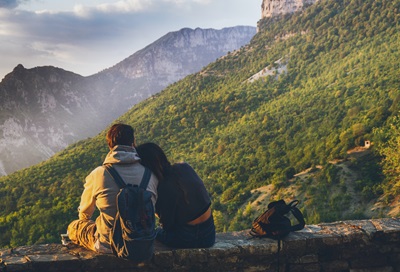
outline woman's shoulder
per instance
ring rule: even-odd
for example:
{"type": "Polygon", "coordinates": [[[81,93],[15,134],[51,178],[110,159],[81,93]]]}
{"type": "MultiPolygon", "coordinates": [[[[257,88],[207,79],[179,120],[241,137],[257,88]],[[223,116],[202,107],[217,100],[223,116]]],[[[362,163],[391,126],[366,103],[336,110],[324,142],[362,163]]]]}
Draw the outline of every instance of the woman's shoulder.
{"type": "Polygon", "coordinates": [[[183,161],[182,162],[178,162],[173,164],[172,167],[175,168],[180,168],[189,166],[190,168],[190,166],[187,162],[183,161]]]}
{"type": "Polygon", "coordinates": [[[196,180],[201,180],[197,173],[191,165],[185,162],[180,163],[174,164],[175,168],[174,172],[176,176],[180,177],[181,179],[196,180]]]}
{"type": "Polygon", "coordinates": [[[172,165],[172,169],[176,172],[179,172],[177,173],[184,171],[182,172],[189,171],[194,171],[192,167],[186,162],[179,162],[177,163],[176,163],[172,165]]]}

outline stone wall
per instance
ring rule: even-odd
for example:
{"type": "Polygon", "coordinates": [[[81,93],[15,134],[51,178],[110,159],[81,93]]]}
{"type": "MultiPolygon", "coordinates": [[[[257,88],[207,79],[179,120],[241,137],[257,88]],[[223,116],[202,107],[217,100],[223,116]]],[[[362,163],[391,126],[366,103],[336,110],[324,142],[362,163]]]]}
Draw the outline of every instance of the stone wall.
{"type": "Polygon", "coordinates": [[[393,272],[400,271],[400,217],[375,220],[347,221],[314,225],[307,225],[305,229],[291,234],[282,241],[278,259],[278,242],[273,240],[252,238],[247,231],[217,234],[217,243],[211,248],[205,249],[170,249],[157,244],[153,259],[147,263],[137,264],[117,258],[111,255],[98,254],[83,249],[74,245],[64,246],[60,244],[52,244],[29,246],[0,250],[0,272],[39,271],[72,271],[76,272],[93,271],[205,271],[211,272],[224,271],[277,271],[279,262],[281,272],[315,271],[332,272],[348,271],[353,272],[393,272]]]}

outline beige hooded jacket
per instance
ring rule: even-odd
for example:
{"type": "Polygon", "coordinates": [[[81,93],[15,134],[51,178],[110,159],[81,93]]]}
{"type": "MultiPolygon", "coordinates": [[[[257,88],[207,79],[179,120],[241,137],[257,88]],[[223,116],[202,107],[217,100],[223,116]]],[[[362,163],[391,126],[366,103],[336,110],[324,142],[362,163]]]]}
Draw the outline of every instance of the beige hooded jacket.
{"type": "MultiPolygon", "coordinates": [[[[97,238],[96,248],[100,251],[110,248],[110,234],[117,211],[116,202],[116,197],[119,191],[119,187],[105,169],[102,165],[93,170],[86,178],[79,208],[79,219],[84,220],[90,220],[97,206],[101,214],[96,218],[97,238]]],[[[117,145],[107,154],[103,164],[111,163],[121,176],[126,183],[139,185],[144,173],[144,167],[140,164],[140,160],[135,149],[129,146],[117,145]]],[[[152,201],[154,206],[157,199],[157,192],[158,180],[152,173],[147,190],[153,193],[152,201]]]]}

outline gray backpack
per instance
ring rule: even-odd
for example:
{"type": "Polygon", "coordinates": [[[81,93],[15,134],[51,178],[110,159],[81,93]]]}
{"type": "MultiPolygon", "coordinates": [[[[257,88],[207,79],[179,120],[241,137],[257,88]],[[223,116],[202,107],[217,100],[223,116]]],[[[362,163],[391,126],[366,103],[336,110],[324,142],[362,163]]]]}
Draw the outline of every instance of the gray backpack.
{"type": "Polygon", "coordinates": [[[155,226],[155,216],[153,204],[151,200],[152,193],[146,190],[151,176],[151,172],[147,167],[139,186],[136,185],[126,184],[116,170],[108,163],[105,167],[108,173],[112,176],[114,180],[121,189],[117,196],[117,213],[112,231],[111,240],[111,248],[114,254],[119,257],[137,262],[142,262],[151,259],[154,251],[154,243],[156,235],[155,226]]]}

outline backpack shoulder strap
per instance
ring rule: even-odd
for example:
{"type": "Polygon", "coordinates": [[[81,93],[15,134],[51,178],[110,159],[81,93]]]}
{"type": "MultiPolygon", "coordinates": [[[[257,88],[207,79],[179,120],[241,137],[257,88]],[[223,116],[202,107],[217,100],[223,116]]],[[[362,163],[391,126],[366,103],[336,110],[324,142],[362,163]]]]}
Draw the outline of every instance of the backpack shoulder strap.
{"type": "Polygon", "coordinates": [[[305,225],[305,222],[304,217],[300,210],[296,207],[293,207],[291,210],[292,213],[298,221],[299,223],[291,227],[291,231],[295,231],[303,229],[305,225]]]}
{"type": "Polygon", "coordinates": [[[304,217],[300,210],[296,207],[299,202],[298,200],[295,200],[288,204],[288,205],[290,208],[291,213],[292,213],[297,220],[298,222],[299,223],[291,227],[291,231],[295,231],[303,229],[305,225],[305,222],[304,217]]]}
{"type": "MultiPolygon", "coordinates": [[[[119,174],[111,164],[105,164],[104,166],[106,170],[113,178],[113,179],[117,184],[120,188],[122,188],[126,187],[126,184],[122,178],[119,174]]],[[[144,190],[146,190],[151,176],[151,171],[147,168],[145,168],[145,172],[144,173],[139,187],[143,189],[144,190]]]]}
{"type": "Polygon", "coordinates": [[[145,166],[145,171],[142,178],[141,182],[139,186],[141,188],[144,190],[146,190],[150,180],[151,175],[151,171],[146,167],[145,166]]]}
{"type": "Polygon", "coordinates": [[[122,178],[119,174],[111,164],[105,164],[104,166],[107,172],[111,175],[113,179],[120,188],[122,188],[126,187],[126,183],[124,182],[122,178]]]}

